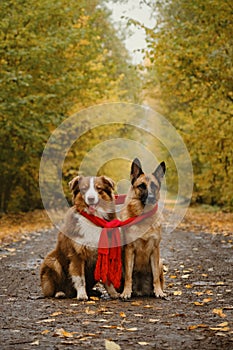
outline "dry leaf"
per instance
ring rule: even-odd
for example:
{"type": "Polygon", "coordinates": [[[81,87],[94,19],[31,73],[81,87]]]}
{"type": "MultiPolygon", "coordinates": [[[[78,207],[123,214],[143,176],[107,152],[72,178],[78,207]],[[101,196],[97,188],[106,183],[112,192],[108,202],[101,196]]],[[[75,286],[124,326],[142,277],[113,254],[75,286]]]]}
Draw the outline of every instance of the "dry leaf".
{"type": "Polygon", "coordinates": [[[215,284],[217,285],[224,285],[224,282],[222,281],[220,281],[215,284]]]}
{"type": "Polygon", "coordinates": [[[51,314],[52,317],[57,316],[63,313],[60,311],[56,312],[53,312],[55,313],[51,314]]]}
{"type": "Polygon", "coordinates": [[[147,342],[138,342],[138,344],[142,346],[149,345],[149,343],[147,342]]]}
{"type": "Polygon", "coordinates": [[[222,309],[220,309],[216,308],[211,311],[215,314],[216,314],[221,317],[224,318],[226,317],[226,314],[223,313],[222,309]]]}
{"type": "Polygon", "coordinates": [[[183,279],[187,279],[191,276],[189,274],[185,274],[180,277],[183,279]]]}
{"type": "Polygon", "coordinates": [[[178,277],[176,275],[175,275],[168,276],[172,279],[176,279],[178,277]]]}
{"type": "Polygon", "coordinates": [[[86,304],[95,304],[95,301],[93,300],[88,300],[90,301],[86,301],[86,304]]]}
{"type": "Polygon", "coordinates": [[[143,307],[145,308],[153,308],[153,306],[148,304],[143,307]]]}
{"type": "Polygon", "coordinates": [[[205,304],[202,302],[195,302],[193,303],[197,306],[203,306],[205,304]]]}
{"type": "Polygon", "coordinates": [[[160,319],[149,319],[150,324],[151,323],[155,323],[160,321],[160,319]]]}
{"type": "Polygon", "coordinates": [[[205,294],[209,295],[213,295],[213,291],[211,290],[207,290],[206,289],[205,294]]]}
{"type": "Polygon", "coordinates": [[[108,350],[120,350],[121,348],[118,344],[112,341],[106,340],[105,338],[105,349],[108,350]]]}
{"type": "Polygon", "coordinates": [[[38,346],[40,344],[39,341],[40,340],[35,340],[34,342],[30,343],[30,345],[34,345],[38,346]]]}
{"type": "Polygon", "coordinates": [[[99,301],[100,299],[98,297],[92,296],[89,298],[93,301],[99,301]]]}
{"type": "Polygon", "coordinates": [[[142,303],[142,301],[135,301],[131,303],[131,305],[136,306],[140,306],[142,303]]]}
{"type": "Polygon", "coordinates": [[[45,319],[37,321],[36,323],[46,323],[55,322],[56,321],[55,318],[51,318],[49,319],[45,319]]]}
{"type": "Polygon", "coordinates": [[[144,315],[142,314],[134,314],[135,317],[142,317],[144,315]]]}
{"type": "Polygon", "coordinates": [[[176,296],[179,295],[182,295],[182,291],[174,291],[174,293],[172,293],[176,296]]]}
{"type": "Polygon", "coordinates": [[[75,333],[71,333],[66,331],[62,328],[58,329],[56,329],[53,336],[57,336],[66,338],[70,338],[74,336],[72,335],[75,333]]]}
{"type": "Polygon", "coordinates": [[[188,330],[193,330],[199,328],[205,328],[209,327],[205,324],[197,324],[199,325],[194,325],[188,326],[188,330]]]}
{"type": "Polygon", "coordinates": [[[120,316],[123,318],[127,317],[125,316],[127,315],[123,312],[120,312],[120,316]]]}
{"type": "Polygon", "coordinates": [[[192,293],[198,296],[200,296],[204,294],[203,292],[194,292],[192,293]]]}
{"type": "Polygon", "coordinates": [[[230,330],[230,328],[228,327],[222,327],[224,328],[218,327],[210,327],[209,329],[216,331],[220,331],[223,332],[221,331],[226,332],[230,330]]]}
{"type": "Polygon", "coordinates": [[[91,315],[95,314],[96,312],[94,310],[90,310],[90,309],[88,306],[85,310],[85,313],[91,315]]]}
{"type": "Polygon", "coordinates": [[[45,335],[49,333],[50,331],[46,329],[47,330],[44,330],[40,333],[43,335],[45,335]]]}
{"type": "Polygon", "coordinates": [[[208,302],[212,301],[212,298],[207,298],[203,299],[204,304],[205,303],[209,303],[208,302]]]}
{"type": "Polygon", "coordinates": [[[227,335],[221,332],[216,332],[215,335],[225,337],[227,337],[227,335]]]}
{"type": "Polygon", "coordinates": [[[224,327],[228,326],[228,322],[223,322],[219,324],[218,323],[217,327],[224,327]]]}
{"type": "Polygon", "coordinates": [[[193,288],[193,285],[192,284],[188,284],[184,286],[188,289],[193,288]]]}
{"type": "Polygon", "coordinates": [[[138,330],[138,328],[134,327],[130,328],[126,328],[127,331],[133,332],[138,330]]]}

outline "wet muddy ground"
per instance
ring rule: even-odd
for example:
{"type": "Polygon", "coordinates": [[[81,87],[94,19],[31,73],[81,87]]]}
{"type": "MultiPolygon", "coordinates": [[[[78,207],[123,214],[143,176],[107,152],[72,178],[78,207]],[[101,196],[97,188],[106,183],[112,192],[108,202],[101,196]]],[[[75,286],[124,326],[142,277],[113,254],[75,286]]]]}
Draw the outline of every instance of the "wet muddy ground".
{"type": "Polygon", "coordinates": [[[165,281],[166,285],[167,300],[151,298],[134,298],[129,301],[111,300],[104,298],[93,298],[87,302],[79,302],[75,299],[44,299],[41,292],[39,277],[39,269],[42,259],[54,246],[57,233],[51,230],[31,233],[16,243],[1,247],[1,270],[0,297],[1,314],[0,349],[106,349],[110,350],[127,349],[233,349],[233,256],[232,252],[233,240],[231,235],[204,233],[194,233],[178,231],[164,235],[162,240],[161,251],[166,271],[165,281]]]}

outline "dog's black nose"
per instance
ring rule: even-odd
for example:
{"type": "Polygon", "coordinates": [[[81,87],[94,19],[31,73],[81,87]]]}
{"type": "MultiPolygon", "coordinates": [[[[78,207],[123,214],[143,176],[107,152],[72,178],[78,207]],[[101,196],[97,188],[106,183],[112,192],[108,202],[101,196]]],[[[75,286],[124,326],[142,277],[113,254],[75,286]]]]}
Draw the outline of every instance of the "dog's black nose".
{"type": "Polygon", "coordinates": [[[154,204],[156,201],[156,199],[154,195],[152,194],[148,194],[147,201],[147,203],[152,204],[154,204]]]}
{"type": "Polygon", "coordinates": [[[94,196],[90,196],[87,198],[88,204],[94,204],[95,202],[95,197],[94,196]]]}

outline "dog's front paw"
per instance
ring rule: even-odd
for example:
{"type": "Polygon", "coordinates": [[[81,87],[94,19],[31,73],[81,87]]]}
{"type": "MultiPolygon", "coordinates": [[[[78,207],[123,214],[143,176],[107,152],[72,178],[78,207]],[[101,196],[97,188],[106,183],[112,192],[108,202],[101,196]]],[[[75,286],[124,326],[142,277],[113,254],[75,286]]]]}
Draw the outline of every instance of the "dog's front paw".
{"type": "Polygon", "coordinates": [[[87,297],[86,291],[82,290],[78,290],[77,293],[77,300],[81,301],[85,301],[88,300],[88,295],[87,297]]]}
{"type": "Polygon", "coordinates": [[[128,289],[124,289],[124,290],[120,296],[121,299],[126,300],[131,298],[132,290],[128,289]]]}
{"type": "Polygon", "coordinates": [[[60,292],[56,292],[55,297],[56,298],[61,299],[66,297],[65,293],[62,291],[58,291],[60,292]]]}
{"type": "Polygon", "coordinates": [[[158,288],[154,290],[154,293],[157,298],[165,298],[166,296],[166,295],[162,290],[161,288],[158,288]]]}
{"type": "Polygon", "coordinates": [[[120,294],[117,292],[112,284],[108,285],[109,284],[105,284],[105,288],[107,291],[109,295],[112,299],[116,299],[119,298],[120,294]]]}

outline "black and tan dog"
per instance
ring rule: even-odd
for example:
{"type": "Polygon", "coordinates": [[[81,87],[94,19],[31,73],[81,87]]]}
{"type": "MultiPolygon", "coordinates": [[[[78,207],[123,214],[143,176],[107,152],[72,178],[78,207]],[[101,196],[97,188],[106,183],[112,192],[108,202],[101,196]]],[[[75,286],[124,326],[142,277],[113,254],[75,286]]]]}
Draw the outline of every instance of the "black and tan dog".
{"type": "Polygon", "coordinates": [[[152,210],[153,214],[136,224],[124,229],[124,234],[126,246],[125,247],[125,264],[124,262],[125,276],[124,289],[121,295],[121,299],[129,299],[132,294],[138,296],[146,296],[154,295],[157,297],[164,297],[163,286],[164,288],[163,265],[160,256],[161,224],[159,220],[158,212],[154,213],[153,209],[157,203],[160,197],[160,192],[161,182],[166,170],[165,163],[161,163],[152,174],[144,174],[140,162],[137,158],[132,162],[131,169],[131,186],[127,195],[124,207],[121,212],[121,219],[125,220],[131,217],[139,216],[152,210]]]}
{"type": "MultiPolygon", "coordinates": [[[[98,177],[90,177],[76,176],[69,184],[73,194],[73,198],[74,206],[68,210],[62,230],[58,235],[56,248],[46,256],[41,266],[40,274],[42,290],[46,297],[74,297],[76,295],[78,300],[87,300],[91,290],[95,286],[94,271],[97,258],[97,251],[98,243],[101,232],[101,228],[94,225],[79,213],[84,211],[109,221],[115,218],[114,189],[114,183],[111,179],[104,176],[98,177]]],[[[107,284],[106,289],[112,298],[116,298],[118,295],[113,286],[107,284]]]]}

